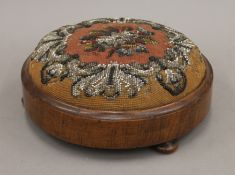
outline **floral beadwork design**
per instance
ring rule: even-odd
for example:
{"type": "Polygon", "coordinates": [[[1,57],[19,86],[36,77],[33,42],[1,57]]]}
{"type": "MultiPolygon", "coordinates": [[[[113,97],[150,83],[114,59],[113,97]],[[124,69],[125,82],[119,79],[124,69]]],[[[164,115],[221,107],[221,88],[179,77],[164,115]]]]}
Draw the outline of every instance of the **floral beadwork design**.
{"type": "Polygon", "coordinates": [[[88,51],[96,51],[102,52],[110,48],[109,52],[108,57],[112,56],[112,54],[116,52],[119,56],[130,56],[134,54],[135,53],[148,52],[148,49],[144,46],[149,43],[156,44],[157,44],[157,41],[153,39],[152,38],[153,33],[144,29],[140,27],[139,26],[135,32],[134,29],[130,27],[125,27],[120,31],[119,29],[112,27],[108,27],[103,30],[94,30],[90,32],[88,36],[83,36],[81,39],[81,43],[85,45],[85,50],[88,51]]]}
{"type": "MultiPolygon", "coordinates": [[[[185,89],[187,80],[185,74],[185,69],[190,62],[188,54],[195,45],[187,38],[183,34],[165,26],[145,20],[129,19],[122,18],[118,19],[102,18],[88,21],[74,25],[64,26],[44,36],[34,51],[30,56],[31,59],[43,63],[41,74],[41,81],[44,85],[54,81],[63,81],[66,77],[73,80],[71,88],[71,92],[73,96],[80,96],[82,92],[89,97],[102,95],[109,99],[114,99],[119,96],[123,91],[127,92],[129,98],[135,97],[144,85],[149,83],[149,78],[152,74],[158,83],[172,95],[178,95],[185,89]],[[99,23],[105,24],[114,23],[127,24],[129,23],[150,25],[152,29],[159,31],[164,31],[167,35],[170,45],[166,50],[164,56],[160,57],[153,55],[149,57],[148,62],[142,64],[135,62],[124,64],[112,61],[107,64],[102,64],[94,61],[90,62],[81,61],[79,54],[69,55],[65,50],[67,46],[68,38],[77,30],[90,27],[94,24],[99,23]]],[[[158,41],[154,40],[152,37],[154,33],[139,27],[135,29],[127,27],[120,31],[114,28],[109,27],[102,30],[91,31],[88,35],[81,37],[80,41],[86,52],[102,52],[109,50],[108,58],[116,53],[119,57],[128,56],[141,53],[149,53],[146,44],[158,45],[158,41]]]]}

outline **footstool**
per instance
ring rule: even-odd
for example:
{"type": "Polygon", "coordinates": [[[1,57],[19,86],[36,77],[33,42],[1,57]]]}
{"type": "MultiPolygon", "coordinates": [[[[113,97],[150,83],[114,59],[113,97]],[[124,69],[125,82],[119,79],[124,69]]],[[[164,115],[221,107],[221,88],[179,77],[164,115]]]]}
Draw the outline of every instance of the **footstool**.
{"type": "Polygon", "coordinates": [[[145,20],[126,18],[100,18],[71,25],[66,25],[45,35],[23,65],[22,72],[23,96],[22,100],[27,113],[34,122],[46,132],[55,137],[70,143],[92,148],[115,149],[128,149],[144,147],[155,147],[159,152],[170,153],[176,150],[178,140],[195,128],[206,116],[210,106],[213,75],[211,65],[195,44],[183,34],[169,27],[160,24],[145,20]]]}

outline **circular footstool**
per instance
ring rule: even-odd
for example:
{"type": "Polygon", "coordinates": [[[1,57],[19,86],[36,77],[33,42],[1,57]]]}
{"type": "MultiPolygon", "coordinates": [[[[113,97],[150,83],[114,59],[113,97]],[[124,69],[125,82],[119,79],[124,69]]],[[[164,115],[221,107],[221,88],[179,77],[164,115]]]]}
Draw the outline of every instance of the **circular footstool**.
{"type": "Polygon", "coordinates": [[[115,19],[109,18],[100,18],[62,27],[49,33],[42,38],[35,49],[25,62],[22,69],[23,99],[24,107],[31,118],[38,126],[51,135],[70,143],[93,148],[116,149],[127,149],[154,146],[159,152],[170,153],[177,149],[177,140],[195,128],[206,116],[210,106],[213,75],[211,66],[193,42],[183,34],[163,25],[149,21],[136,19],[124,18],[115,19]]]}

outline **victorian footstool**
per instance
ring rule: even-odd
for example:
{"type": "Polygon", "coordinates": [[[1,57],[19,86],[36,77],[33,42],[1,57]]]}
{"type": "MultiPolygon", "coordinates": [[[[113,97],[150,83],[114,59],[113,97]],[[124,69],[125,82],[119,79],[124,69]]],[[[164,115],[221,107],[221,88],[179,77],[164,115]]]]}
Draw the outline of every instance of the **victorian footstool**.
{"type": "Polygon", "coordinates": [[[127,149],[152,146],[163,153],[170,153],[176,150],[178,140],[198,125],[207,115],[210,105],[213,74],[212,69],[208,61],[193,42],[183,34],[169,27],[149,21],[137,19],[125,18],[114,19],[110,18],[100,18],[62,27],[49,33],[42,38],[35,49],[25,62],[22,69],[23,101],[26,111],[30,117],[38,126],[51,135],[67,142],[93,148],[114,149],[127,149]]]}

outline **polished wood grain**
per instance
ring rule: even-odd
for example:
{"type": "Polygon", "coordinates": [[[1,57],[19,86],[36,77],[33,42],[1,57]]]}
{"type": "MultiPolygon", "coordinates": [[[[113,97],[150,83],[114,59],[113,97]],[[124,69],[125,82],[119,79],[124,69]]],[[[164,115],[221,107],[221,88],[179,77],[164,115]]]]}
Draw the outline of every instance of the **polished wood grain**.
{"type": "MultiPolygon", "coordinates": [[[[210,65],[205,57],[206,67],[206,74],[200,86],[190,94],[176,102],[163,106],[146,110],[122,111],[109,111],[91,110],[75,107],[58,100],[44,93],[34,85],[30,76],[28,73],[28,66],[29,60],[26,61],[22,69],[23,98],[25,109],[33,121],[40,127],[49,134],[67,142],[93,148],[118,149],[127,149],[157,145],[161,146],[159,151],[168,149],[163,147],[165,143],[171,143],[171,141],[178,139],[188,133],[200,123],[204,119],[208,112],[210,106],[212,89],[213,73],[210,65]]],[[[167,146],[171,145],[174,151],[175,149],[173,144],[165,144],[167,146]]],[[[169,148],[168,152],[173,152],[169,148]]]]}

